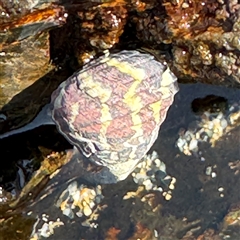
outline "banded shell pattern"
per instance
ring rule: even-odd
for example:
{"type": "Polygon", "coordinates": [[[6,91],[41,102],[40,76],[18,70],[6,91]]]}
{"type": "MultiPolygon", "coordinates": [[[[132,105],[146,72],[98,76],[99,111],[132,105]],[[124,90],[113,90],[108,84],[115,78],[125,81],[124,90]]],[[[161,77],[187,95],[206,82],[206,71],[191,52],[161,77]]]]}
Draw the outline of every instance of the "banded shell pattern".
{"type": "Polygon", "coordinates": [[[128,168],[120,171],[126,171],[126,175],[130,174],[136,165],[144,156],[157,138],[160,126],[166,117],[167,111],[171,105],[175,94],[178,90],[177,79],[173,73],[164,65],[154,59],[151,55],[140,53],[137,51],[122,51],[101,57],[84,66],[83,69],[77,72],[62,83],[52,95],[52,103],[53,107],[52,116],[56,124],[59,131],[91,161],[99,165],[103,165],[111,169],[115,168],[119,163],[131,162],[128,168]]]}

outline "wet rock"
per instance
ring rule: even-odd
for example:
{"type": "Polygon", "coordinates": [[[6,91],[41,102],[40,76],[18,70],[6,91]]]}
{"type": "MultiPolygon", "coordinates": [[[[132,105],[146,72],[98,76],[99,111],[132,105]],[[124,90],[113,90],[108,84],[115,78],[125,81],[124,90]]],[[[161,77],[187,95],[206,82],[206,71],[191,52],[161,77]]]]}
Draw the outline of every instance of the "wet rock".
{"type": "Polygon", "coordinates": [[[224,84],[230,86],[239,86],[240,80],[239,63],[240,55],[239,22],[240,16],[239,12],[240,6],[237,1],[233,1],[226,3],[217,0],[209,2],[204,0],[200,2],[196,0],[190,2],[165,0],[162,4],[155,1],[151,1],[151,8],[130,17],[133,25],[134,23],[136,36],[143,44],[155,46],[151,48],[156,48],[160,44],[171,44],[171,53],[173,54],[172,63],[172,69],[181,81],[184,79],[192,82],[196,81],[213,84],[224,84]]]}
{"type": "Polygon", "coordinates": [[[48,31],[52,28],[64,23],[66,16],[63,8],[46,5],[42,9],[34,8],[37,2],[28,1],[23,7],[19,7],[18,4],[11,3],[7,1],[3,1],[1,12],[1,16],[6,16],[0,25],[0,73],[0,103],[1,113],[3,117],[0,124],[0,130],[16,127],[23,125],[35,116],[43,104],[47,102],[47,97],[49,97],[48,90],[52,91],[56,86],[52,85],[52,89],[49,85],[50,76],[53,78],[56,67],[50,64],[50,56],[49,52],[50,48],[49,35],[48,31]]]}

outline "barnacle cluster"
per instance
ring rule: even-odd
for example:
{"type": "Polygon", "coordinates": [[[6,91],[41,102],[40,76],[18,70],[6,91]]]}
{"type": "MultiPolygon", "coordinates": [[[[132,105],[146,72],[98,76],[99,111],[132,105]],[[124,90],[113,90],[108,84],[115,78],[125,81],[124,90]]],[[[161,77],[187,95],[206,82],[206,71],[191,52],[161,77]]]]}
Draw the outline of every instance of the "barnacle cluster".
{"type": "Polygon", "coordinates": [[[86,12],[87,11],[78,11],[78,15],[81,20],[81,25],[80,34],[82,34],[82,37],[89,41],[90,45],[102,49],[107,49],[111,48],[114,44],[118,42],[119,38],[123,31],[123,28],[126,22],[127,12],[126,5],[125,7],[124,1],[113,1],[115,2],[105,3],[100,5],[94,6],[86,12]]]}
{"type": "Polygon", "coordinates": [[[174,37],[172,38],[174,59],[173,64],[174,69],[178,72],[178,77],[184,77],[195,78],[203,82],[205,78],[207,82],[216,83],[216,84],[225,80],[232,82],[236,81],[240,83],[240,63],[239,59],[240,53],[239,23],[240,23],[239,13],[240,5],[236,1],[225,3],[218,1],[181,1],[174,7],[171,3],[165,4],[167,13],[171,20],[168,23],[169,30],[172,32],[174,37]]]}
{"type": "Polygon", "coordinates": [[[191,0],[193,1],[184,0],[178,1],[166,0],[161,4],[152,3],[152,8],[132,16],[131,21],[135,25],[137,38],[144,44],[149,44],[156,48],[160,43],[171,44],[174,58],[172,64],[174,71],[179,78],[185,78],[192,81],[193,79],[204,82],[218,84],[224,81],[230,86],[234,81],[240,82],[240,28],[240,4],[236,1],[227,2],[219,1],[203,1],[191,0]]]}

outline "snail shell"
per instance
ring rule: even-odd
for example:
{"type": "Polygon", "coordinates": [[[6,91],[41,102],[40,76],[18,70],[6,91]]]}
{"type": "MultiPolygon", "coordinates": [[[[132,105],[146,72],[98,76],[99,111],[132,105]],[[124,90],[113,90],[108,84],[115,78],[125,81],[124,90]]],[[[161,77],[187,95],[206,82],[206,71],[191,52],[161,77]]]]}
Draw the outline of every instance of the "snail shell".
{"type": "Polygon", "coordinates": [[[101,57],[84,66],[82,70],[74,74],[60,85],[56,91],[52,94],[52,117],[58,129],[65,137],[70,142],[92,162],[106,167],[121,180],[127,177],[138,163],[148,151],[158,136],[159,129],[166,116],[167,112],[173,101],[174,96],[178,89],[175,75],[164,65],[154,59],[151,55],[141,53],[137,51],[121,51],[121,52],[101,57]]]}

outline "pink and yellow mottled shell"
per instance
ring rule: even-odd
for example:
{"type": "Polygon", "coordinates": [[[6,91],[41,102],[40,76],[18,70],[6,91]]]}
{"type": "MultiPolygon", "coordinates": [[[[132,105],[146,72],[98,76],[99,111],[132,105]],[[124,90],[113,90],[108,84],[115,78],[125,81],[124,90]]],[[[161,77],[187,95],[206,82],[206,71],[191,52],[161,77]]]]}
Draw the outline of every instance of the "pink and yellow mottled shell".
{"type": "Polygon", "coordinates": [[[67,139],[87,156],[92,161],[108,167],[120,162],[122,163],[133,160],[137,164],[140,159],[145,155],[157,138],[160,126],[166,117],[167,111],[173,101],[174,96],[178,89],[176,82],[176,77],[162,64],[155,60],[151,55],[139,53],[138,51],[120,51],[122,52],[101,57],[84,66],[82,70],[77,72],[60,85],[56,91],[52,94],[52,99],[53,109],[52,116],[59,130],[67,139]]]}

